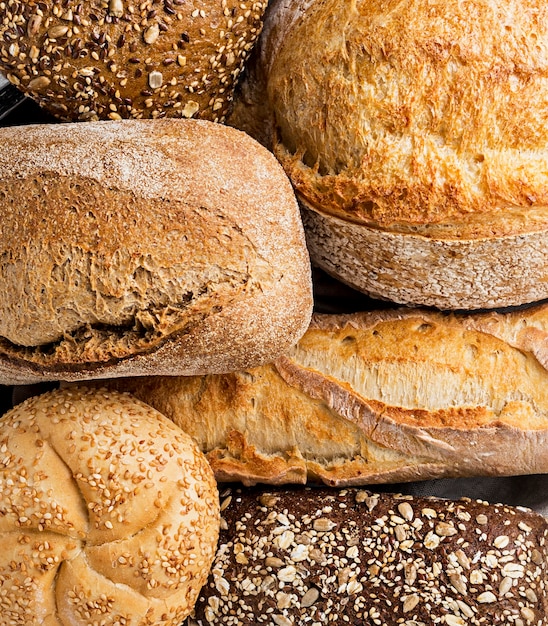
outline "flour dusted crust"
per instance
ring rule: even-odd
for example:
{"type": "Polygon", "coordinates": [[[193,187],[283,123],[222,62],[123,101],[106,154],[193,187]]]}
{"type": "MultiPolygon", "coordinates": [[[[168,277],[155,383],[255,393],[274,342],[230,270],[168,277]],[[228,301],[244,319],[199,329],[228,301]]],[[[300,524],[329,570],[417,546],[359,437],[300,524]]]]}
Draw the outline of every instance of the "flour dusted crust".
{"type": "Polygon", "coordinates": [[[291,186],[275,158],[250,138],[239,131],[210,122],[193,120],[129,120],[0,129],[0,201],[3,216],[0,228],[0,287],[3,294],[0,318],[0,377],[4,383],[146,374],[191,374],[209,371],[228,371],[248,363],[270,361],[291,346],[308,327],[312,305],[310,266],[297,204],[291,186]]]}
{"type": "Polygon", "coordinates": [[[277,484],[319,482],[337,486],[410,481],[444,477],[534,474],[548,472],[548,313],[545,305],[514,313],[444,314],[414,309],[396,309],[346,315],[314,315],[310,328],[296,345],[272,364],[224,375],[197,377],[157,377],[109,381],[108,385],[134,394],[166,415],[196,440],[219,480],[277,484]]]}
{"type": "Polygon", "coordinates": [[[0,474],[1,497],[0,502],[0,593],[4,622],[15,626],[62,625],[86,626],[92,623],[125,624],[129,626],[177,626],[189,614],[206,579],[215,553],[219,527],[219,502],[217,488],[209,465],[190,438],[156,411],[128,395],[106,390],[73,387],[30,398],[7,413],[0,424],[0,437],[3,459],[0,474]]]}
{"type": "Polygon", "coordinates": [[[232,0],[174,0],[137,2],[133,0],[90,0],[82,3],[77,0],[49,0],[45,2],[9,0],[0,7],[0,68],[10,81],[54,115],[65,120],[84,121],[99,119],[182,117],[223,121],[230,109],[235,83],[260,32],[266,3],[257,1],[243,2],[232,0]]]}
{"type": "Polygon", "coordinates": [[[548,617],[547,562],[548,525],[544,517],[522,508],[467,499],[453,500],[414,497],[352,489],[262,489],[233,489],[222,492],[222,527],[218,550],[211,573],[187,626],[274,624],[280,626],[335,623],[360,626],[364,624],[418,626],[437,623],[452,626],[491,624],[543,625],[548,617]]]}
{"type": "Polygon", "coordinates": [[[544,253],[548,220],[548,178],[546,174],[547,80],[546,46],[538,44],[548,39],[548,7],[537,0],[518,2],[457,1],[426,3],[329,0],[325,2],[276,2],[270,7],[251,76],[258,86],[249,83],[242,88],[243,101],[238,104],[233,124],[249,130],[263,128],[261,140],[272,148],[290,177],[303,204],[312,260],[331,274],[372,295],[401,302],[449,308],[478,308],[517,305],[548,297],[547,268],[544,253]],[[403,248],[396,261],[385,251],[403,248]],[[249,120],[258,114],[266,118],[262,125],[249,120]],[[250,106],[265,99],[269,107],[250,106]]]}

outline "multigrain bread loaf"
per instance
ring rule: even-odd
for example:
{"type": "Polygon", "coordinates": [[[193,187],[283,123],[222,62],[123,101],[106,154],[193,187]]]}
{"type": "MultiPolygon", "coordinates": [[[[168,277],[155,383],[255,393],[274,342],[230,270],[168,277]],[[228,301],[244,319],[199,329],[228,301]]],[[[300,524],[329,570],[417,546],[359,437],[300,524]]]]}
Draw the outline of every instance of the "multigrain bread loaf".
{"type": "Polygon", "coordinates": [[[178,626],[191,610],[208,575],[215,552],[219,528],[219,501],[216,483],[206,460],[189,437],[152,408],[123,393],[74,387],[34,397],[15,407],[0,420],[2,463],[0,469],[0,569],[1,624],[17,626],[86,626],[90,624],[178,626]]]}
{"type": "Polygon", "coordinates": [[[547,75],[548,5],[540,0],[402,2],[362,0],[350,4],[342,0],[276,0],[270,5],[254,62],[230,123],[251,132],[275,152],[292,181],[303,208],[303,216],[312,260],[335,277],[377,298],[447,309],[495,308],[542,300],[548,296],[546,252],[548,219],[547,137],[547,75]]]}
{"type": "Polygon", "coordinates": [[[0,5],[0,66],[10,81],[54,115],[66,120],[178,117],[197,117],[222,122],[230,108],[235,82],[260,31],[266,2],[255,0],[244,2],[232,0],[144,0],[91,0],[87,2],[76,0],[33,2],[8,0],[0,5]]]}
{"type": "Polygon", "coordinates": [[[309,329],[297,345],[272,364],[222,376],[152,378],[111,381],[107,384],[131,392],[169,417],[194,438],[210,462],[218,480],[276,484],[321,481],[330,485],[358,485],[477,475],[516,475],[548,473],[548,306],[543,305],[509,313],[445,314],[413,309],[396,309],[345,315],[315,315],[309,329]]]}
{"type": "Polygon", "coordinates": [[[456,501],[373,493],[363,490],[292,490],[273,491],[239,490],[224,494],[219,546],[208,582],[203,588],[189,626],[232,625],[320,626],[324,624],[427,626],[434,624],[450,626],[473,626],[503,624],[518,626],[542,626],[548,623],[548,522],[540,515],[524,509],[465,499],[456,501]]]}
{"type": "Polygon", "coordinates": [[[242,132],[211,122],[192,120],[127,120],[8,128],[0,130],[0,358],[0,380],[3,384],[141,374],[191,374],[227,371],[274,359],[296,342],[308,326],[312,309],[310,265],[297,204],[291,186],[274,156],[242,132]]]}

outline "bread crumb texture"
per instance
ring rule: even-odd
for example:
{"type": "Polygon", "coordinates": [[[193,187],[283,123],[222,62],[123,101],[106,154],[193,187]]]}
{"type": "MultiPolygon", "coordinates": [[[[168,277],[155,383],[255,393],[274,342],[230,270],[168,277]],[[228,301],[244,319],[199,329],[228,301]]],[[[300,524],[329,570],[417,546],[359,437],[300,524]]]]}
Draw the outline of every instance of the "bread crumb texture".
{"type": "MultiPolygon", "coordinates": [[[[489,214],[492,222],[510,221],[524,232],[547,227],[548,179],[545,165],[547,152],[548,6],[540,0],[437,0],[433,2],[361,0],[349,3],[342,0],[302,1],[277,3],[264,30],[263,54],[269,103],[274,112],[280,140],[275,149],[301,196],[320,211],[384,228],[411,228],[431,224],[468,223],[468,237],[490,232],[482,223],[482,216],[489,214]]],[[[508,223],[495,228],[509,229],[508,223]]]]}
{"type": "Polygon", "coordinates": [[[206,578],[215,551],[219,525],[218,491],[208,464],[189,437],[153,409],[124,393],[73,387],[29,399],[6,414],[0,422],[0,572],[1,623],[13,626],[47,625],[52,626],[141,626],[178,625],[189,613],[206,578]]]}
{"type": "Polygon", "coordinates": [[[286,491],[229,491],[221,494],[222,526],[218,550],[207,585],[203,586],[193,619],[188,619],[188,626],[230,625],[321,626],[328,624],[391,626],[480,626],[484,625],[543,626],[547,623],[548,525],[544,517],[523,509],[468,500],[451,501],[374,493],[363,490],[298,490],[286,491]]]}
{"type": "Polygon", "coordinates": [[[49,0],[45,2],[18,0],[7,0],[0,4],[0,67],[11,82],[57,117],[67,120],[83,120],[135,118],[194,117],[222,122],[230,109],[235,83],[260,32],[266,2],[231,0],[144,0],[92,0],[88,2],[77,0],[49,0]]]}

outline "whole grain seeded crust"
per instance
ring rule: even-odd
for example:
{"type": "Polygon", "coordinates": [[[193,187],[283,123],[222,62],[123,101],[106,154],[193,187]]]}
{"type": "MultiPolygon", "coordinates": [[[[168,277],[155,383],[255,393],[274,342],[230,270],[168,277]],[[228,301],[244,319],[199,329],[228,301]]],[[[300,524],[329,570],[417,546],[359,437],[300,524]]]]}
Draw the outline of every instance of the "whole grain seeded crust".
{"type": "Polygon", "coordinates": [[[274,491],[235,489],[221,493],[221,529],[219,545],[210,575],[187,626],[230,625],[321,626],[328,624],[391,626],[429,626],[436,624],[451,626],[543,626],[548,623],[548,523],[544,517],[525,509],[465,499],[456,501],[374,493],[364,490],[295,489],[274,491]]]}
{"type": "Polygon", "coordinates": [[[246,58],[261,30],[265,3],[257,0],[246,2],[231,0],[146,0],[140,3],[134,0],[46,1],[7,0],[0,5],[0,66],[10,81],[57,117],[67,120],[120,119],[125,118],[194,117],[222,122],[230,109],[234,86],[246,58]]]}
{"type": "Polygon", "coordinates": [[[51,626],[99,624],[153,626],[178,626],[191,610],[206,579],[215,551],[219,528],[219,502],[217,488],[209,465],[190,437],[157,412],[127,394],[73,387],[30,398],[7,413],[0,423],[0,586],[1,622],[13,626],[51,626]]]}

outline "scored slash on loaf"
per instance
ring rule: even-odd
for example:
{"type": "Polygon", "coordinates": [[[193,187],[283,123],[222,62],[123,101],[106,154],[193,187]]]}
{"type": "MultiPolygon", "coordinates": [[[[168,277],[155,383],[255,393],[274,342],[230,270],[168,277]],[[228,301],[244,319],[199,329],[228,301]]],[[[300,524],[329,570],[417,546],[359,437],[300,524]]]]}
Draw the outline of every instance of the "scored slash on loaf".
{"type": "Polygon", "coordinates": [[[548,306],[543,305],[509,313],[447,314],[404,308],[344,315],[314,315],[311,325],[299,342],[273,363],[228,374],[197,377],[154,377],[141,380],[124,379],[107,383],[130,392],[168,416],[195,439],[210,462],[218,480],[276,484],[315,481],[338,486],[420,480],[444,477],[522,475],[548,472],[548,355],[545,350],[548,334],[548,306]]]}

